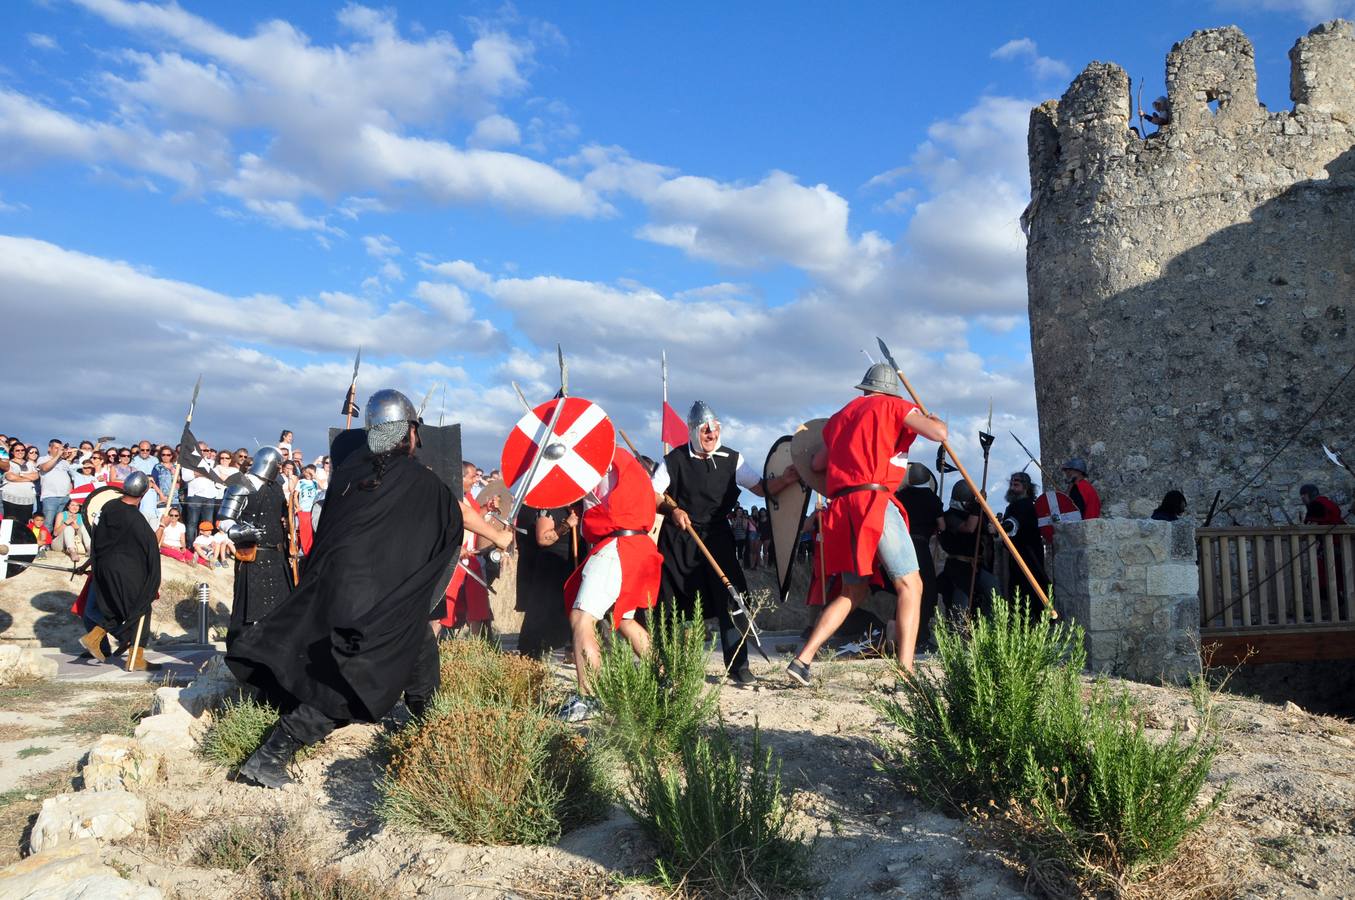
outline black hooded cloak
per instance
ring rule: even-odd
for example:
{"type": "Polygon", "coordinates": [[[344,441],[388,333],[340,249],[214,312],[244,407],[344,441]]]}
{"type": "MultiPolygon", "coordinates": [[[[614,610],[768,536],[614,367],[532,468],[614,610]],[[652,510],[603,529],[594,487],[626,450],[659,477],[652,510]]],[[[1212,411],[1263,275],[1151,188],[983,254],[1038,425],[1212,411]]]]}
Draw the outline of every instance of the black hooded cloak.
{"type": "Polygon", "coordinates": [[[92,570],[95,586],[94,596],[106,630],[124,644],[134,642],[137,622],[149,613],[160,586],[161,574],[160,556],[155,533],[137,507],[115,499],[104,506],[91,539],[92,570]]]}
{"type": "Polygon", "coordinates": [[[233,646],[235,638],[250,624],[258,620],[284,600],[293,587],[291,568],[287,548],[289,537],[287,523],[287,503],[282,488],[275,482],[267,482],[251,495],[239,521],[256,527],[260,533],[256,558],[251,562],[236,561],[232,606],[227,641],[228,646],[233,646]]]}
{"type": "Polygon", "coordinates": [[[434,601],[442,597],[459,551],[463,521],[450,489],[428,468],[411,457],[391,456],[375,489],[363,490],[358,483],[373,476],[373,455],[364,449],[349,455],[333,473],[320,526],[305,570],[294,592],[238,637],[225,658],[235,677],[260,689],[270,701],[285,709],[303,702],[337,721],[378,721],[393,707],[410,682],[415,663],[431,636],[427,620],[434,601]]]}

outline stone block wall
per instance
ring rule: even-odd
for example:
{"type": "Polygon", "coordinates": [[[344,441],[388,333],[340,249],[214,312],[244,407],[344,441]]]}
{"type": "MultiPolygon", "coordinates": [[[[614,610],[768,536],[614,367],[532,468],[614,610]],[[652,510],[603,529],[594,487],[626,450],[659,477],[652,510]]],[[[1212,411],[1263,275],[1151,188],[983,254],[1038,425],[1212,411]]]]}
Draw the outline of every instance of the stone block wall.
{"type": "Polygon", "coordinates": [[[1147,682],[1184,682],[1201,670],[1198,652],[1200,609],[1194,526],[1186,521],[1171,523],[1150,520],[1104,518],[1056,526],[1054,562],[1054,601],[1059,614],[1084,628],[1089,668],[1096,672],[1147,682]]]}
{"type": "Polygon", "coordinates": [[[1232,496],[1277,452],[1281,455],[1215,524],[1271,524],[1301,517],[1297,486],[1312,481],[1345,508],[1355,484],[1321,452],[1324,443],[1355,457],[1355,377],[1339,382],[1353,360],[1355,309],[1355,26],[1337,20],[1315,28],[1290,51],[1292,110],[1269,111],[1257,101],[1255,53],[1244,33],[1233,27],[1196,32],[1171,48],[1164,71],[1171,122],[1138,136],[1129,74],[1113,63],[1091,62],[1062,95],[1032,110],[1029,137],[1031,203],[1022,220],[1028,232],[1027,267],[1033,360],[1044,463],[1055,467],[1071,456],[1085,457],[1109,515],[1146,517],[1169,488],[1184,491],[1194,511],[1206,510],[1216,490],[1232,496]],[[1335,393],[1292,444],[1284,444],[1329,391],[1335,393]]]}

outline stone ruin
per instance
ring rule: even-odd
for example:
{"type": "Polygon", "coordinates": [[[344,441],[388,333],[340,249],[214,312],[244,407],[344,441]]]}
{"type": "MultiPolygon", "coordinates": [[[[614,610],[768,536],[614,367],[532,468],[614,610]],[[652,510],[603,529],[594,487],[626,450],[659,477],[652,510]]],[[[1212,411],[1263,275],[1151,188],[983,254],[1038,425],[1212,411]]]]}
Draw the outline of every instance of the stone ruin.
{"type": "Polygon", "coordinates": [[[1313,481],[1345,508],[1351,500],[1352,478],[1324,458],[1324,441],[1355,463],[1355,375],[1336,385],[1355,359],[1351,320],[1355,310],[1355,28],[1340,20],[1316,27],[1290,50],[1292,110],[1271,112],[1257,101],[1254,47],[1235,26],[1198,32],[1171,48],[1166,65],[1168,124],[1140,138],[1129,76],[1115,64],[1092,62],[1059,99],[1033,109],[1029,131],[1031,202],[1025,214],[1030,317],[1041,443],[1046,463],[1057,467],[1069,456],[1085,456],[1109,515],[1146,517],[1169,488],[1182,489],[1196,514],[1205,511],[1218,490],[1226,501],[1275,455],[1275,461],[1214,524],[1271,524],[1299,517],[1298,485],[1313,481]],[[1325,395],[1336,390],[1307,427],[1300,427],[1325,395]]]}

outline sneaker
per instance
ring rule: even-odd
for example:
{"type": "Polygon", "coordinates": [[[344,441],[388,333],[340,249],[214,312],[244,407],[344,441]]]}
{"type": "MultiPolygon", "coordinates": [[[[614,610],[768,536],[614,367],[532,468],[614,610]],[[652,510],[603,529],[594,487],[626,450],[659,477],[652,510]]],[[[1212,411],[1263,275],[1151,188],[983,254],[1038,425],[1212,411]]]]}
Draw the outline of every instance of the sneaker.
{"type": "Polygon", "coordinates": [[[597,702],[590,698],[581,697],[576,694],[569,699],[559,713],[560,720],[569,723],[576,723],[585,721],[591,718],[597,713],[599,708],[597,702]]]}
{"type": "Polygon", "coordinates": [[[796,659],[792,659],[787,668],[787,673],[791,679],[803,686],[811,686],[812,681],[809,664],[804,663],[796,659]]]}

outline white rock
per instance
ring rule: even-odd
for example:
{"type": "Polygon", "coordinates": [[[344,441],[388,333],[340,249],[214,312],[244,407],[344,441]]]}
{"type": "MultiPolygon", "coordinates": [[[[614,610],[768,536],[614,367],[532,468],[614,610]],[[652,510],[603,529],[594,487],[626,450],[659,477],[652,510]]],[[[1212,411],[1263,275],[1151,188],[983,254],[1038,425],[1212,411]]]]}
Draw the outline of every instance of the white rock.
{"type": "Polygon", "coordinates": [[[81,773],[84,791],[103,791],[120,790],[150,783],[159,777],[163,763],[163,754],[146,748],[133,738],[111,735],[102,735],[88,753],[81,773]]]}
{"type": "Polygon", "coordinates": [[[43,801],[41,809],[33,826],[30,841],[31,852],[38,853],[61,844],[86,838],[93,838],[104,841],[114,841],[132,834],[139,828],[145,828],[147,824],[146,804],[142,799],[124,790],[90,791],[61,794],[43,801]]]}
{"type": "Polygon", "coordinates": [[[202,724],[185,710],[180,707],[156,715],[148,716],[139,723],[135,731],[135,737],[145,750],[165,756],[192,750],[196,745],[197,734],[202,728],[202,724]]]}
{"type": "Polygon", "coordinates": [[[162,894],[158,889],[125,881],[111,868],[100,863],[98,842],[89,838],[67,843],[24,859],[0,870],[0,896],[17,900],[114,900],[161,900],[162,894]]]}

